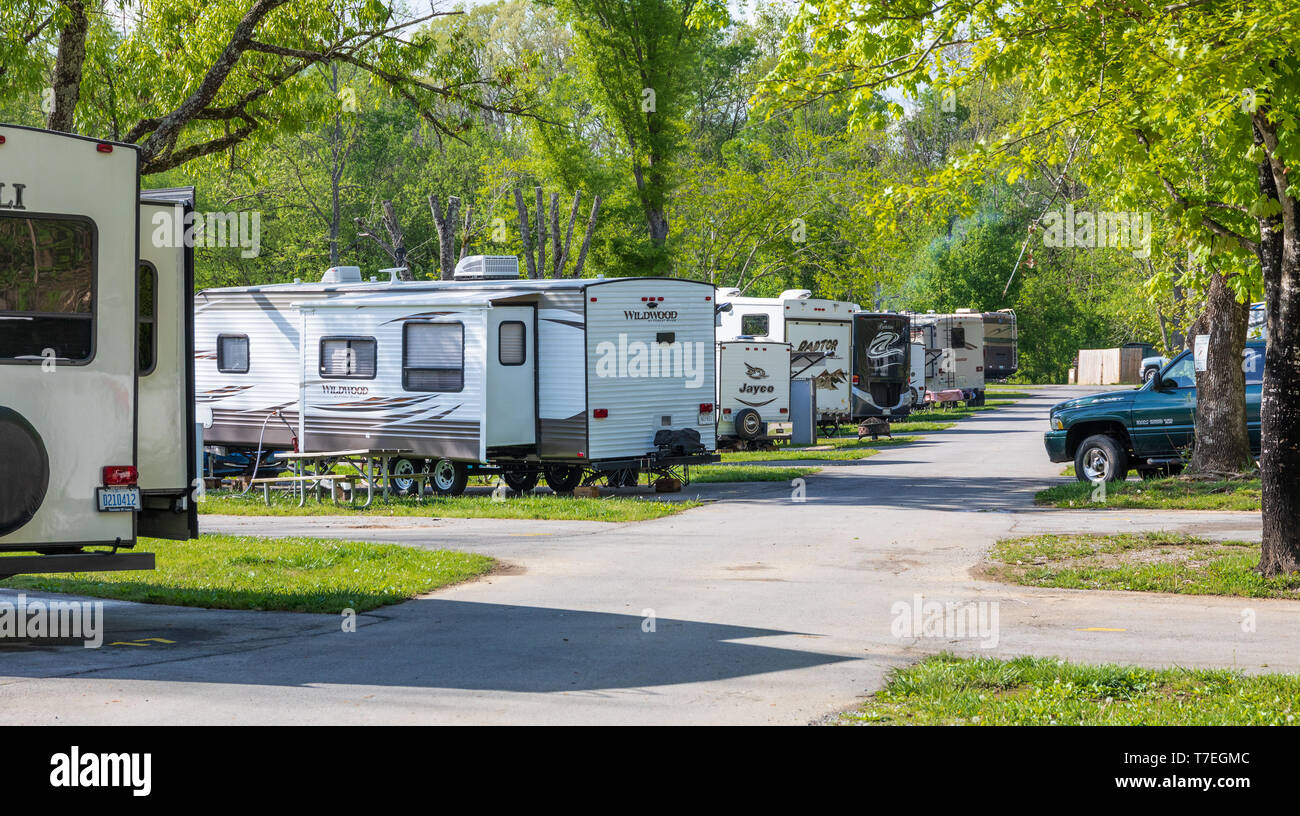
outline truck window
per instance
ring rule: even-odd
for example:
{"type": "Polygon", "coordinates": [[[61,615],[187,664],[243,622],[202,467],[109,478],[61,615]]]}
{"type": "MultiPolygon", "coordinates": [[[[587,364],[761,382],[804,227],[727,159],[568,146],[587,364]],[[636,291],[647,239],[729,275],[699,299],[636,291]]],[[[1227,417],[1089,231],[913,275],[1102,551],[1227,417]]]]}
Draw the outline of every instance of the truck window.
{"type": "Polygon", "coordinates": [[[1195,360],[1191,354],[1187,354],[1169,365],[1163,373],[1163,379],[1174,381],[1179,388],[1192,388],[1196,387],[1195,370],[1195,360]]]}
{"type": "Polygon", "coordinates": [[[51,357],[60,362],[88,362],[93,357],[96,235],[94,223],[84,218],[50,216],[38,217],[20,217],[0,214],[0,359],[41,360],[51,357]]]}
{"type": "Polygon", "coordinates": [[[407,322],[403,328],[403,388],[408,391],[441,392],[458,392],[464,389],[464,326],[461,322],[441,323],[407,322]]]}
{"type": "Polygon", "coordinates": [[[1249,385],[1262,383],[1265,365],[1264,350],[1262,346],[1251,347],[1247,346],[1244,352],[1244,358],[1245,382],[1249,385]]]}
{"type": "Polygon", "coordinates": [[[374,337],[326,337],[321,339],[319,353],[319,372],[322,378],[331,379],[373,379],[376,375],[377,346],[374,337]]]}
{"type": "Polygon", "coordinates": [[[769,332],[769,315],[765,314],[748,314],[742,315],[741,322],[741,335],[758,337],[767,336],[769,332]]]}

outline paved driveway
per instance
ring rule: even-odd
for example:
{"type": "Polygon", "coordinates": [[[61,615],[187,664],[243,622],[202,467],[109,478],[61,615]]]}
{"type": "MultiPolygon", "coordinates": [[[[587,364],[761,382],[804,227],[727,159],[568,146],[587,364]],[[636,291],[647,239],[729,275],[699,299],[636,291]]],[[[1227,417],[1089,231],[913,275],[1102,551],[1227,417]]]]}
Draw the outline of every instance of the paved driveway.
{"type": "Polygon", "coordinates": [[[487,578],[362,616],[356,633],[344,633],[334,616],[214,611],[109,603],[110,642],[163,638],[146,646],[6,648],[0,683],[0,722],[201,723],[805,723],[844,708],[880,685],[887,671],[938,651],[1005,656],[1031,654],[1154,665],[1235,666],[1248,671],[1300,671],[1294,633],[1300,630],[1300,604],[1291,602],[1026,589],[980,581],[971,571],[997,538],[1046,531],[1182,529],[1209,536],[1259,540],[1257,514],[1196,512],[1043,510],[1032,507],[1033,492],[1059,479],[1060,466],[1045,461],[1041,439],[1049,405],[1083,389],[1057,388],[856,464],[829,463],[798,492],[785,483],[700,487],[699,494],[716,502],[674,517],[630,525],[471,520],[204,517],[206,531],[329,536],[481,551],[504,560],[509,567],[487,578]],[[931,601],[962,603],[997,601],[998,637],[921,637],[900,627],[901,610],[931,601]],[[1246,608],[1255,613],[1255,632],[1241,630],[1246,608]]]}

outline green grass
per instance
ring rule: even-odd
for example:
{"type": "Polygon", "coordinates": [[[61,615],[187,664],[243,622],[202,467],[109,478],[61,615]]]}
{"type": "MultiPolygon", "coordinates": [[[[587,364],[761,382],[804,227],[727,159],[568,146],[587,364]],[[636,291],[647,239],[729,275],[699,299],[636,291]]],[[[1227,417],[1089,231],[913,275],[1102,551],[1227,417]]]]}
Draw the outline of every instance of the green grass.
{"type": "Polygon", "coordinates": [[[1079,589],[1145,591],[1197,595],[1220,595],[1260,598],[1300,598],[1300,574],[1266,578],[1253,571],[1260,558],[1260,545],[1238,541],[1213,541],[1176,533],[1154,533],[1107,535],[1044,535],[1000,541],[994,546],[981,572],[999,581],[1029,586],[1079,589]]]}
{"type": "Polygon", "coordinates": [[[457,497],[427,497],[422,501],[412,498],[392,497],[386,502],[377,497],[372,506],[364,510],[353,509],[345,500],[336,505],[327,497],[319,503],[310,494],[304,508],[297,507],[297,500],[287,494],[272,492],[270,507],[264,503],[261,492],[255,488],[244,496],[234,493],[209,491],[198,507],[203,514],[294,516],[403,516],[449,518],[491,518],[625,522],[649,520],[675,514],[701,505],[693,500],[660,501],[650,497],[618,496],[591,498],[537,494],[496,498],[491,495],[464,495],[457,497]]]}
{"type": "Polygon", "coordinates": [[[1059,659],[1023,657],[1010,660],[986,658],[958,658],[946,653],[891,673],[884,688],[857,709],[838,718],[842,724],[917,725],[1287,725],[1300,721],[1300,676],[1274,674],[1247,676],[1230,670],[1150,669],[1129,666],[1072,664],[1059,659]]]}
{"type": "MultiPolygon", "coordinates": [[[[1259,511],[1261,506],[1261,484],[1259,479],[1223,481],[1198,481],[1175,477],[1171,478],[1106,483],[1104,501],[1092,501],[1094,486],[1089,483],[1076,481],[1051,487],[1036,494],[1035,503],[1039,505],[1067,508],[1114,509],[1173,509],[1259,511]]],[[[1072,467],[1067,475],[1073,475],[1072,467]]]]}
{"type": "Polygon", "coordinates": [[[716,465],[693,467],[690,474],[692,483],[716,483],[770,481],[788,481],[817,473],[822,469],[818,467],[778,467],[758,465],[716,465]]]}
{"type": "Polygon", "coordinates": [[[6,579],[0,585],[9,588],[70,593],[112,599],[205,608],[307,612],[338,614],[348,608],[361,612],[394,603],[484,574],[496,563],[487,556],[442,550],[426,550],[396,545],[299,538],[264,538],[205,534],[196,540],[181,542],[141,538],[139,549],[155,552],[157,569],[150,571],[76,573],[55,576],[27,575],[6,579]]]}

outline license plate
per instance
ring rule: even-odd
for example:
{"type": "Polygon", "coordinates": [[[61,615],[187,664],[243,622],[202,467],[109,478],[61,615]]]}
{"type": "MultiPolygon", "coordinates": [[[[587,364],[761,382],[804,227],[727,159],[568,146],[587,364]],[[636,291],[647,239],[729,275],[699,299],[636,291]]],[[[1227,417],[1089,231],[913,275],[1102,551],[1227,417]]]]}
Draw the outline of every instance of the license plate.
{"type": "Polygon", "coordinates": [[[114,512],[139,511],[141,507],[141,501],[139,489],[134,487],[108,487],[104,488],[98,488],[96,492],[99,512],[114,512]]]}
{"type": "Polygon", "coordinates": [[[702,412],[698,414],[698,425],[709,425],[714,423],[714,416],[713,412],[707,413],[702,412]]]}

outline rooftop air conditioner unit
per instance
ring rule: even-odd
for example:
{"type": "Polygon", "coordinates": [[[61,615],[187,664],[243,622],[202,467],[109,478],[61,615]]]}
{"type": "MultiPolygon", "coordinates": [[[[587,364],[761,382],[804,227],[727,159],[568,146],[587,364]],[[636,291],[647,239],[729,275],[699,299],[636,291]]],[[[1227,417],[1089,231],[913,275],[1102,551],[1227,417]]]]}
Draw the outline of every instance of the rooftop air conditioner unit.
{"type": "Polygon", "coordinates": [[[784,290],[779,296],[779,300],[808,299],[811,297],[812,293],[810,290],[800,289],[784,290]]]}
{"type": "Polygon", "coordinates": [[[359,266],[342,266],[338,267],[332,267],[326,270],[321,279],[321,284],[333,284],[358,283],[362,281],[361,271],[359,266]]]}
{"type": "Polygon", "coordinates": [[[489,256],[477,255],[464,257],[457,264],[454,271],[454,280],[462,280],[519,279],[519,259],[515,256],[489,256]]]}

